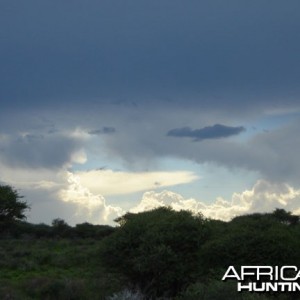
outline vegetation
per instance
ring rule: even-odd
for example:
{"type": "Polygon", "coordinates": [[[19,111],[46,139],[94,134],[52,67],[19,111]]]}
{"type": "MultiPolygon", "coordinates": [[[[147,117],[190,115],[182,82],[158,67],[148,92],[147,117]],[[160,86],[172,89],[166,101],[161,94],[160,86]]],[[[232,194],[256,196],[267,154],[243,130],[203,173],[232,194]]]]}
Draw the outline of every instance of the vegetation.
{"type": "Polygon", "coordinates": [[[4,229],[9,229],[15,221],[20,220],[26,219],[25,212],[29,207],[25,201],[21,201],[22,198],[17,191],[10,186],[6,185],[0,185],[0,229],[3,234],[4,229]]]}
{"type": "Polygon", "coordinates": [[[194,217],[189,212],[185,211],[176,212],[170,209],[162,207],[152,211],[145,212],[138,214],[128,214],[117,220],[123,225],[111,237],[106,239],[101,256],[106,266],[116,269],[120,272],[125,275],[133,282],[146,294],[153,297],[163,296],[168,297],[175,296],[191,282],[197,278],[198,267],[196,262],[198,261],[198,253],[201,245],[208,239],[208,235],[204,220],[201,215],[194,217]]]}
{"type": "Polygon", "coordinates": [[[95,239],[25,239],[6,239],[0,240],[0,251],[1,255],[0,270],[0,299],[56,299],[60,300],[81,299],[102,299],[122,289],[124,285],[122,276],[114,274],[103,269],[102,263],[98,255],[100,243],[95,239]]]}
{"type": "MultiPolygon", "coordinates": [[[[266,265],[275,266],[293,265],[300,266],[300,229],[299,218],[281,209],[277,209],[272,213],[239,216],[228,222],[206,219],[201,216],[185,211],[176,212],[169,208],[159,208],[152,211],[135,214],[128,214],[117,220],[121,225],[119,229],[104,240],[101,256],[106,267],[114,269],[137,285],[144,294],[155,299],[162,297],[170,297],[180,299],[256,299],[261,296],[268,300],[274,295],[244,294],[237,294],[236,289],[236,282],[222,282],[221,279],[228,267],[232,265],[238,268],[243,265],[266,265]]],[[[294,293],[286,299],[299,299],[300,293],[294,293]]],[[[286,295],[281,295],[278,299],[285,299],[286,295]]]]}
{"type": "Polygon", "coordinates": [[[300,266],[300,222],[298,217],[282,209],[277,209],[272,213],[239,216],[228,222],[206,219],[201,214],[195,215],[187,211],[176,211],[165,207],[136,214],[128,213],[116,220],[119,226],[95,225],[84,223],[71,227],[63,219],[54,219],[51,225],[41,224],[31,224],[25,221],[24,211],[29,207],[12,188],[0,186],[1,227],[0,252],[0,299],[96,299],[116,300],[121,299],[174,299],[178,300],[209,299],[261,299],[300,299],[300,294],[296,292],[279,294],[237,293],[236,282],[220,280],[229,266],[233,265],[238,268],[242,265],[269,265],[273,266],[290,265],[300,266]],[[14,213],[8,214],[5,207],[19,207],[19,211],[12,209],[14,213]]]}

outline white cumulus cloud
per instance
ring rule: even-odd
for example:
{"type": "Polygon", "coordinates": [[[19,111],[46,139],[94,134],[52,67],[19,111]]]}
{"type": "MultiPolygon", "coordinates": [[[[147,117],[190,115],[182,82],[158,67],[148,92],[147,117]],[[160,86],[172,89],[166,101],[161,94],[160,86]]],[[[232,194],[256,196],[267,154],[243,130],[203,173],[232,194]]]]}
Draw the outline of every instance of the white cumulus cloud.
{"type": "Polygon", "coordinates": [[[110,223],[117,217],[125,213],[122,209],[123,208],[111,206],[106,204],[106,200],[103,196],[99,194],[95,194],[91,193],[89,189],[81,184],[80,178],[76,176],[71,173],[68,173],[68,185],[66,189],[62,189],[59,194],[61,200],[65,202],[69,202],[75,204],[77,207],[77,211],[75,217],[76,221],[82,220],[82,222],[88,222],[100,224],[103,223],[110,223]]]}
{"type": "Polygon", "coordinates": [[[189,210],[196,213],[203,213],[204,216],[215,219],[219,219],[227,221],[234,217],[239,215],[257,212],[271,212],[276,208],[282,208],[286,210],[291,211],[296,214],[300,214],[300,190],[297,190],[287,184],[279,184],[271,183],[266,181],[260,180],[252,188],[241,193],[234,193],[231,200],[229,201],[219,197],[214,203],[210,204],[205,203],[192,198],[186,199],[182,196],[176,193],[169,191],[165,191],[157,193],[153,191],[144,193],[141,202],[135,207],[131,209],[131,212],[139,212],[152,209],[163,206],[169,206],[176,210],[189,210]]]}

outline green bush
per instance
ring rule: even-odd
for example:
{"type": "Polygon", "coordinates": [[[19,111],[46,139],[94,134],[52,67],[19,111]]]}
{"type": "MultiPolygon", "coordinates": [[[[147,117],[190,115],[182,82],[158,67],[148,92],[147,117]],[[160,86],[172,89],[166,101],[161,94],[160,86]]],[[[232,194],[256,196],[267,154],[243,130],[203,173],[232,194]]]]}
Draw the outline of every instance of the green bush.
{"type": "Polygon", "coordinates": [[[77,224],[73,230],[76,237],[83,238],[98,238],[100,239],[109,235],[115,231],[115,228],[112,227],[107,225],[94,225],[86,222],[81,224],[77,224]]]}
{"type": "Polygon", "coordinates": [[[149,296],[154,297],[164,296],[169,297],[175,295],[196,278],[199,266],[198,261],[198,257],[199,249],[207,238],[207,229],[202,215],[194,216],[189,212],[185,211],[176,212],[169,208],[159,208],[154,210],[137,214],[128,214],[116,220],[121,223],[121,227],[113,234],[106,239],[101,252],[102,259],[108,268],[113,268],[126,276],[132,283],[137,284],[143,293],[149,296]]]}
{"type": "Polygon", "coordinates": [[[212,237],[209,240],[201,249],[200,255],[201,259],[202,271],[205,273],[211,269],[226,268],[230,265],[240,266],[241,265],[300,265],[300,253],[294,249],[299,249],[300,245],[300,239],[296,237],[297,226],[288,226],[272,217],[270,214],[253,214],[253,215],[237,217],[226,225],[227,227],[222,236],[212,237]]]}

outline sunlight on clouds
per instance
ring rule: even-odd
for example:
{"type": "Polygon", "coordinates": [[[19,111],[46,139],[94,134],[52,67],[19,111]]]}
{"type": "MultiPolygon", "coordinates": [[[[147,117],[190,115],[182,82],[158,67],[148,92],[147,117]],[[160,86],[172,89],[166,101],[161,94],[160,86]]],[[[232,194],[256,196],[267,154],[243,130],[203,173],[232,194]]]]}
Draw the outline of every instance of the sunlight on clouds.
{"type": "Polygon", "coordinates": [[[169,206],[176,210],[189,210],[197,213],[201,212],[206,217],[228,221],[234,217],[239,215],[257,212],[270,212],[277,208],[281,208],[299,214],[300,210],[300,190],[297,190],[286,184],[274,184],[261,180],[259,180],[251,190],[247,190],[241,193],[234,193],[230,202],[219,197],[213,204],[206,204],[195,199],[184,199],[181,195],[168,191],[157,193],[153,191],[144,193],[141,202],[135,207],[130,211],[135,213],[163,206],[169,206]]]}
{"type": "Polygon", "coordinates": [[[136,173],[106,170],[94,170],[86,172],[79,171],[74,174],[79,177],[82,185],[87,188],[93,193],[96,193],[104,195],[121,195],[133,193],[146,190],[189,183],[199,178],[192,172],[183,171],[167,172],[150,172],[136,173]]]}
{"type": "Polygon", "coordinates": [[[74,163],[83,164],[87,162],[87,156],[84,150],[82,149],[81,149],[77,151],[72,154],[71,159],[72,163],[74,163]]]}
{"type": "Polygon", "coordinates": [[[84,221],[101,224],[110,222],[115,218],[125,213],[120,207],[114,207],[106,204],[105,198],[101,195],[91,193],[89,189],[83,186],[79,177],[72,174],[73,173],[68,173],[68,184],[67,188],[60,191],[59,195],[61,200],[65,202],[70,202],[78,206],[77,212],[75,217],[83,218],[84,221]]]}
{"type": "Polygon", "coordinates": [[[137,173],[116,172],[105,170],[72,173],[65,170],[58,172],[52,170],[12,169],[0,164],[1,172],[0,182],[12,185],[19,188],[29,201],[33,201],[33,208],[39,216],[43,215],[49,219],[57,217],[58,211],[54,209],[51,216],[45,208],[56,201],[66,204],[63,214],[72,224],[87,222],[98,224],[113,224],[113,220],[126,212],[121,202],[115,207],[106,203],[105,195],[127,194],[148,189],[143,195],[140,203],[128,210],[135,213],[152,209],[163,206],[169,206],[176,210],[189,210],[197,213],[201,212],[206,217],[228,221],[238,215],[248,214],[256,212],[270,212],[277,208],[281,208],[300,215],[300,190],[284,183],[272,183],[260,179],[252,188],[239,193],[234,193],[229,201],[219,196],[212,204],[193,198],[186,199],[180,194],[165,190],[157,193],[154,189],[159,187],[187,183],[197,179],[193,172],[159,172],[137,173]]]}
{"type": "Polygon", "coordinates": [[[80,178],[64,170],[57,172],[53,170],[17,169],[8,168],[0,164],[0,168],[3,172],[0,176],[0,183],[9,184],[20,189],[20,193],[25,196],[25,198],[29,203],[33,203],[31,213],[32,217],[39,222],[44,219],[53,219],[59,216],[67,219],[73,225],[83,222],[88,222],[96,224],[113,224],[113,219],[125,213],[121,208],[107,205],[104,197],[100,195],[91,193],[88,188],[81,185],[80,178]],[[65,203],[64,211],[58,211],[54,206],[58,206],[58,202],[65,203]],[[53,205],[50,209],[48,205],[53,205]]]}
{"type": "Polygon", "coordinates": [[[1,173],[0,180],[7,184],[9,184],[17,188],[29,190],[27,189],[38,189],[51,190],[62,187],[64,185],[61,181],[64,176],[64,171],[59,171],[59,172],[51,170],[43,169],[36,170],[36,169],[11,168],[10,168],[0,163],[0,167],[1,173]]]}

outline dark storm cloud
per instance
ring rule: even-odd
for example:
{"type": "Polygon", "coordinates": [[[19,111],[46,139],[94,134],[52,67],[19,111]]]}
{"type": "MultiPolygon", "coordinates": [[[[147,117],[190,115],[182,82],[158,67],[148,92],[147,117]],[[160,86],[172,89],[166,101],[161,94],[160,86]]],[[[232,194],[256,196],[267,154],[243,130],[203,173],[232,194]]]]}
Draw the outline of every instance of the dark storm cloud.
{"type": "Polygon", "coordinates": [[[4,164],[12,167],[27,168],[38,168],[57,169],[62,167],[69,163],[71,163],[73,159],[73,155],[83,147],[80,139],[64,135],[54,135],[54,134],[46,136],[42,135],[27,134],[23,136],[13,137],[13,136],[0,143],[1,146],[0,151],[0,159],[4,164]]]}
{"type": "Polygon", "coordinates": [[[174,129],[170,130],[167,134],[167,136],[178,137],[190,137],[195,139],[195,141],[199,141],[207,139],[215,139],[229,137],[235,135],[237,135],[242,132],[245,131],[245,127],[232,127],[219,124],[216,124],[212,126],[208,126],[201,129],[192,130],[190,127],[186,127],[174,129]]]}
{"type": "Polygon", "coordinates": [[[84,1],[45,1],[30,0],[26,1],[2,1],[0,5],[0,63],[1,101],[3,106],[20,107],[59,107],[72,102],[73,107],[83,101],[91,109],[93,104],[105,101],[113,103],[117,101],[140,104],[146,101],[156,99],[162,107],[176,104],[195,105],[201,108],[240,109],[268,103],[276,106],[279,100],[275,97],[285,97],[285,102],[298,101],[299,91],[300,65],[298,57],[300,49],[300,2],[296,0],[270,2],[265,0],[245,1],[230,0],[225,2],[220,0],[183,2],[178,0],[160,1],[127,0],[101,1],[92,0],[84,1]],[[241,94],[245,96],[242,101],[238,98],[241,94]]]}
{"type": "Polygon", "coordinates": [[[107,126],[103,127],[102,129],[98,129],[92,130],[88,132],[91,135],[97,135],[108,134],[112,134],[116,132],[116,129],[113,127],[105,127],[107,126]]]}

